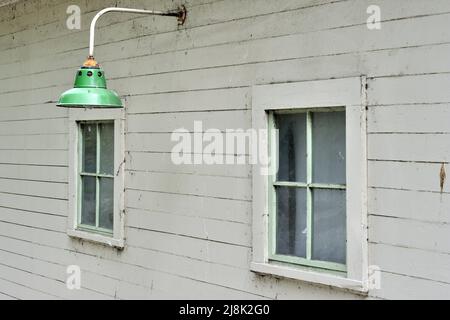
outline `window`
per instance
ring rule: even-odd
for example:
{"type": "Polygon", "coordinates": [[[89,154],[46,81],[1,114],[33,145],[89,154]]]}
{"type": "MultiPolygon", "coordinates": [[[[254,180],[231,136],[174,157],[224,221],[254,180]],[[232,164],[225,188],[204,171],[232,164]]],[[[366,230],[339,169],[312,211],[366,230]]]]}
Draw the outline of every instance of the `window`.
{"type": "Polygon", "coordinates": [[[269,224],[270,236],[270,259],[290,263],[294,263],[339,271],[346,271],[346,174],[345,159],[346,155],[345,132],[345,109],[320,109],[303,110],[297,113],[277,111],[269,114],[269,129],[278,129],[278,138],[269,146],[276,154],[278,173],[271,176],[269,224]]]}
{"type": "Polygon", "coordinates": [[[256,86],[252,93],[252,119],[254,128],[266,134],[267,142],[259,145],[259,154],[267,154],[268,158],[253,167],[253,252],[251,270],[258,273],[273,275],[322,284],[363,292],[367,292],[368,281],[367,226],[366,192],[367,184],[366,118],[365,78],[354,78],[256,86]]]}
{"type": "Polygon", "coordinates": [[[123,110],[75,109],[69,111],[70,130],[69,193],[69,223],[68,234],[73,237],[101,243],[116,247],[123,247],[124,186],[123,182],[124,166],[124,151],[123,110]]]}
{"type": "Polygon", "coordinates": [[[78,228],[100,233],[112,234],[113,230],[114,206],[114,122],[90,122],[78,122],[79,129],[80,143],[78,152],[81,158],[79,165],[79,204],[78,228]]]}

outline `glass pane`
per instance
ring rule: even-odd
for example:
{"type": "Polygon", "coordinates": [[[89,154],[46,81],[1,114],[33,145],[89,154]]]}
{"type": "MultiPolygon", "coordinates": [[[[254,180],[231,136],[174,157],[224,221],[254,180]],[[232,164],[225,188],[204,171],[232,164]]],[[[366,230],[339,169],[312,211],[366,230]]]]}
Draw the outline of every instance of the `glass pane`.
{"type": "Polygon", "coordinates": [[[276,253],[278,254],[295,256],[300,257],[306,257],[306,242],[307,236],[306,213],[306,189],[282,187],[277,187],[277,214],[276,237],[276,253]]]}
{"type": "Polygon", "coordinates": [[[114,127],[113,123],[99,123],[100,137],[100,173],[105,174],[113,175],[114,167],[114,127]]]}
{"type": "Polygon", "coordinates": [[[113,230],[113,219],[114,197],[114,179],[110,178],[100,178],[100,191],[99,226],[106,229],[113,230]]]}
{"type": "Polygon", "coordinates": [[[82,187],[81,210],[81,224],[85,225],[94,226],[96,225],[96,177],[91,177],[83,176],[82,179],[82,187]]]}
{"type": "Polygon", "coordinates": [[[306,113],[296,114],[277,115],[276,118],[277,126],[279,130],[279,162],[278,181],[306,182],[306,113]]]}
{"type": "Polygon", "coordinates": [[[345,112],[316,112],[312,114],[313,164],[313,182],[317,183],[340,184],[346,184],[346,161],[345,112]]]}
{"type": "Polygon", "coordinates": [[[97,145],[97,125],[94,123],[81,123],[82,139],[83,139],[82,144],[83,148],[82,149],[82,171],[88,173],[96,173],[96,167],[97,145]]]}
{"type": "Polygon", "coordinates": [[[313,189],[313,243],[312,258],[315,260],[334,262],[344,264],[346,263],[346,192],[343,190],[313,189]]]}

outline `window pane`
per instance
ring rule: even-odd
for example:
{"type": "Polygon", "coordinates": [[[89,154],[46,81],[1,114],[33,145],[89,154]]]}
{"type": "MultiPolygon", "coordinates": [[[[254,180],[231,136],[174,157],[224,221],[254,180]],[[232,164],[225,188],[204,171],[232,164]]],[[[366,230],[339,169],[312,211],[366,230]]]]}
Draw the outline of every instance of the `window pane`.
{"type": "Polygon", "coordinates": [[[96,226],[96,178],[92,177],[82,176],[82,187],[81,210],[81,224],[92,226],[96,226]]]}
{"type": "Polygon", "coordinates": [[[342,190],[313,189],[313,243],[312,258],[315,260],[334,262],[344,264],[346,263],[346,192],[342,190]]]}
{"type": "Polygon", "coordinates": [[[277,126],[279,130],[279,165],[278,180],[281,181],[302,182],[306,182],[306,113],[297,114],[277,115],[276,118],[277,126]]]}
{"type": "Polygon", "coordinates": [[[100,137],[100,173],[105,174],[113,175],[114,167],[114,127],[113,123],[99,123],[100,137]]]}
{"type": "Polygon", "coordinates": [[[96,173],[96,166],[97,144],[97,126],[94,122],[93,124],[86,123],[82,124],[81,123],[82,139],[83,139],[82,143],[83,147],[82,152],[82,171],[88,173],[96,173]]]}
{"type": "Polygon", "coordinates": [[[100,198],[99,227],[111,230],[113,229],[113,219],[114,197],[114,179],[110,178],[100,178],[100,198]]]}
{"type": "Polygon", "coordinates": [[[340,184],[346,184],[346,162],[345,115],[345,111],[340,112],[316,112],[312,114],[313,164],[313,182],[317,183],[340,184]]]}
{"type": "Polygon", "coordinates": [[[277,187],[277,209],[276,242],[276,253],[278,254],[295,256],[300,257],[306,257],[306,241],[307,237],[306,220],[306,189],[282,187],[277,187]]]}

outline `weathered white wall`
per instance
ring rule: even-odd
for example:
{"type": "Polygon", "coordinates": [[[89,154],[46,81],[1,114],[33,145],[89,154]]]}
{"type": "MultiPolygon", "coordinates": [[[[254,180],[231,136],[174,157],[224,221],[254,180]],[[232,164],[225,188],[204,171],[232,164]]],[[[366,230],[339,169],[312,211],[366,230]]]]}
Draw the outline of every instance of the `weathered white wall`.
{"type": "Polygon", "coordinates": [[[67,110],[55,108],[55,101],[63,91],[70,87],[76,70],[87,54],[89,21],[100,8],[112,5],[161,9],[173,7],[171,1],[134,1],[28,0],[0,8],[0,298],[279,298],[360,298],[350,293],[289,280],[258,276],[248,271],[251,252],[251,168],[247,166],[174,166],[170,161],[170,131],[180,127],[192,128],[194,120],[202,120],[207,128],[251,128],[251,85],[347,77],[364,74],[369,77],[369,219],[370,263],[382,267],[382,288],[369,292],[372,298],[450,298],[450,187],[447,183],[441,195],[439,184],[440,164],[450,162],[450,124],[448,107],[450,102],[450,0],[376,0],[382,10],[382,31],[369,31],[366,26],[368,0],[186,0],[189,15],[187,24],[179,29],[172,19],[111,14],[101,20],[97,38],[96,57],[106,69],[110,87],[127,96],[126,175],[126,249],[121,251],[69,239],[66,234],[68,162],[68,135],[67,110]],[[65,285],[66,265],[79,264],[83,271],[83,290],[70,292],[65,285]],[[65,27],[66,9],[69,4],[79,4],[83,11],[82,31],[70,31],[65,27]]]}

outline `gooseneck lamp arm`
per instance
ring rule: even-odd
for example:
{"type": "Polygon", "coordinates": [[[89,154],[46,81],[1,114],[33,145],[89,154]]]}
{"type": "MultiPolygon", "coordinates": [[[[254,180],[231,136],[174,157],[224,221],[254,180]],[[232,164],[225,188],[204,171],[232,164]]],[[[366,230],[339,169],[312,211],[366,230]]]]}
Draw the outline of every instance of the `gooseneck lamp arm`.
{"type": "Polygon", "coordinates": [[[93,19],[91,23],[90,30],[89,55],[90,58],[94,56],[95,33],[96,25],[99,18],[103,15],[110,12],[123,12],[139,14],[155,15],[164,16],[168,16],[177,17],[179,25],[184,24],[186,17],[186,8],[182,5],[178,10],[162,11],[147,10],[126,8],[122,8],[114,7],[106,8],[98,12],[93,19]]]}

